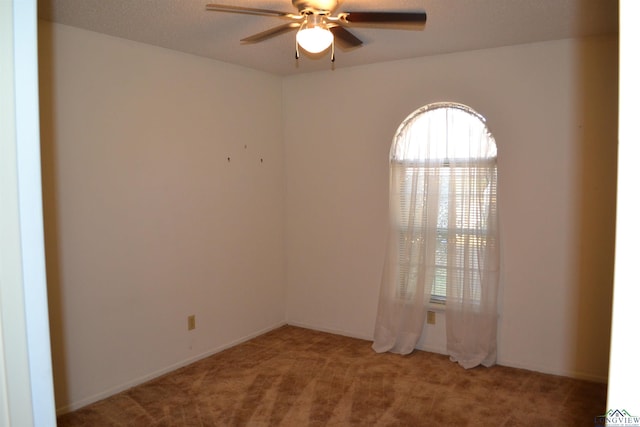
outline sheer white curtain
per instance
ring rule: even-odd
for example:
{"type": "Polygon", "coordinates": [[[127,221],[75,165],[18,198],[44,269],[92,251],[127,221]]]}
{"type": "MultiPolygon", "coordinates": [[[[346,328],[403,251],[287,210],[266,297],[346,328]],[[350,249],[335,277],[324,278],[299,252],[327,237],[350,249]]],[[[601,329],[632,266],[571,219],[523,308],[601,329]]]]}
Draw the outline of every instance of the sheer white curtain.
{"type": "Polygon", "coordinates": [[[435,275],[436,239],[436,228],[426,226],[437,219],[437,212],[432,209],[425,211],[410,209],[405,210],[397,208],[406,198],[401,194],[403,190],[409,191],[408,203],[414,205],[438,207],[438,191],[426,191],[427,187],[439,187],[437,175],[426,178],[419,168],[411,174],[411,166],[406,166],[392,161],[390,171],[391,186],[390,203],[397,209],[391,209],[391,225],[383,274],[374,338],[373,349],[378,352],[390,351],[395,353],[406,354],[412,352],[421,334],[427,309],[425,302],[430,299],[431,285],[435,275]],[[437,200],[426,201],[429,196],[437,200]]]}
{"type": "Polygon", "coordinates": [[[464,106],[457,104],[431,104],[416,111],[403,122],[394,138],[390,154],[390,229],[373,344],[374,350],[406,354],[412,352],[423,330],[428,303],[432,297],[446,297],[447,348],[452,359],[467,368],[481,364],[489,366],[496,361],[497,302],[499,254],[497,232],[497,168],[496,145],[481,116],[464,106]]]}

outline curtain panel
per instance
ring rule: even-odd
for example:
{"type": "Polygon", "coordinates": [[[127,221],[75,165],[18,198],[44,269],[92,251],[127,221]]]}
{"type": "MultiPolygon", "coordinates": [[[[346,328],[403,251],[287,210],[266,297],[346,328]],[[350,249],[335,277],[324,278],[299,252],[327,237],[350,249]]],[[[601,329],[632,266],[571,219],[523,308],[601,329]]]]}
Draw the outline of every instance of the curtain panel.
{"type": "Polygon", "coordinates": [[[490,367],[496,361],[497,301],[499,258],[497,210],[497,152],[495,142],[484,123],[484,119],[472,110],[458,104],[432,104],[415,112],[404,121],[396,134],[390,153],[390,227],[374,336],[373,350],[380,352],[411,353],[422,334],[428,305],[433,297],[445,299],[447,350],[453,360],[467,368],[482,364],[490,367]]]}

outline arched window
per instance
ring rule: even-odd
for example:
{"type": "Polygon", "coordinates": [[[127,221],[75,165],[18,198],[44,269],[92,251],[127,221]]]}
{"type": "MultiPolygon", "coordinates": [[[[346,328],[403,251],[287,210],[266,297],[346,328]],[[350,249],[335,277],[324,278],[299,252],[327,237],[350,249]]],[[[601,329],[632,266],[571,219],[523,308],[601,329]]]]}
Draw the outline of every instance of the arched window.
{"type": "MultiPolygon", "coordinates": [[[[466,323],[480,321],[479,317],[468,313],[480,314],[491,323],[496,321],[498,267],[497,208],[497,148],[493,137],[486,126],[484,118],[467,106],[450,103],[428,104],[406,118],[397,130],[390,152],[390,197],[391,235],[383,280],[376,332],[394,337],[392,346],[384,351],[400,346],[404,352],[412,351],[422,330],[427,302],[446,303],[448,347],[456,347],[458,342],[476,339],[467,337],[466,323]],[[456,315],[465,312],[464,320],[456,315]]],[[[484,357],[475,364],[484,363],[484,357]]]]}

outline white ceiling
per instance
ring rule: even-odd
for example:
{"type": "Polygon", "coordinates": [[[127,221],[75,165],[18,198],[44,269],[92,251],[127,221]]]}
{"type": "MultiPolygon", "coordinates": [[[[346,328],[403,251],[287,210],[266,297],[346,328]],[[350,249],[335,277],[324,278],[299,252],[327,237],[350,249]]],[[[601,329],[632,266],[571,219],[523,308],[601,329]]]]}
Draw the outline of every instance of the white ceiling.
{"type": "Polygon", "coordinates": [[[289,0],[38,0],[39,17],[46,20],[248,67],[280,75],[285,75],[438,54],[549,40],[593,35],[614,34],[618,33],[618,0],[343,0],[337,11],[409,11],[426,10],[428,18],[424,30],[405,30],[351,26],[350,30],[364,42],[363,46],[345,50],[336,45],[336,62],[332,65],[328,54],[315,58],[303,55],[299,60],[295,60],[295,31],[255,44],[241,44],[240,39],[284,23],[281,19],[272,17],[205,11],[205,5],[212,2],[296,13],[289,0]]]}

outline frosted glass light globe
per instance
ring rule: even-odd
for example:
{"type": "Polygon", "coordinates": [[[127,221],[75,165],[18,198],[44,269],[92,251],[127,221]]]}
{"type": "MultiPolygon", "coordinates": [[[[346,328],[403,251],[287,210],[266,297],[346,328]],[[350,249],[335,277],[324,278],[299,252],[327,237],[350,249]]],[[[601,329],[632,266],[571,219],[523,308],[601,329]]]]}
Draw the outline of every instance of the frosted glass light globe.
{"type": "Polygon", "coordinates": [[[333,35],[329,30],[317,26],[309,28],[305,28],[299,31],[296,36],[297,44],[309,53],[318,53],[327,49],[333,43],[333,35]]]}

